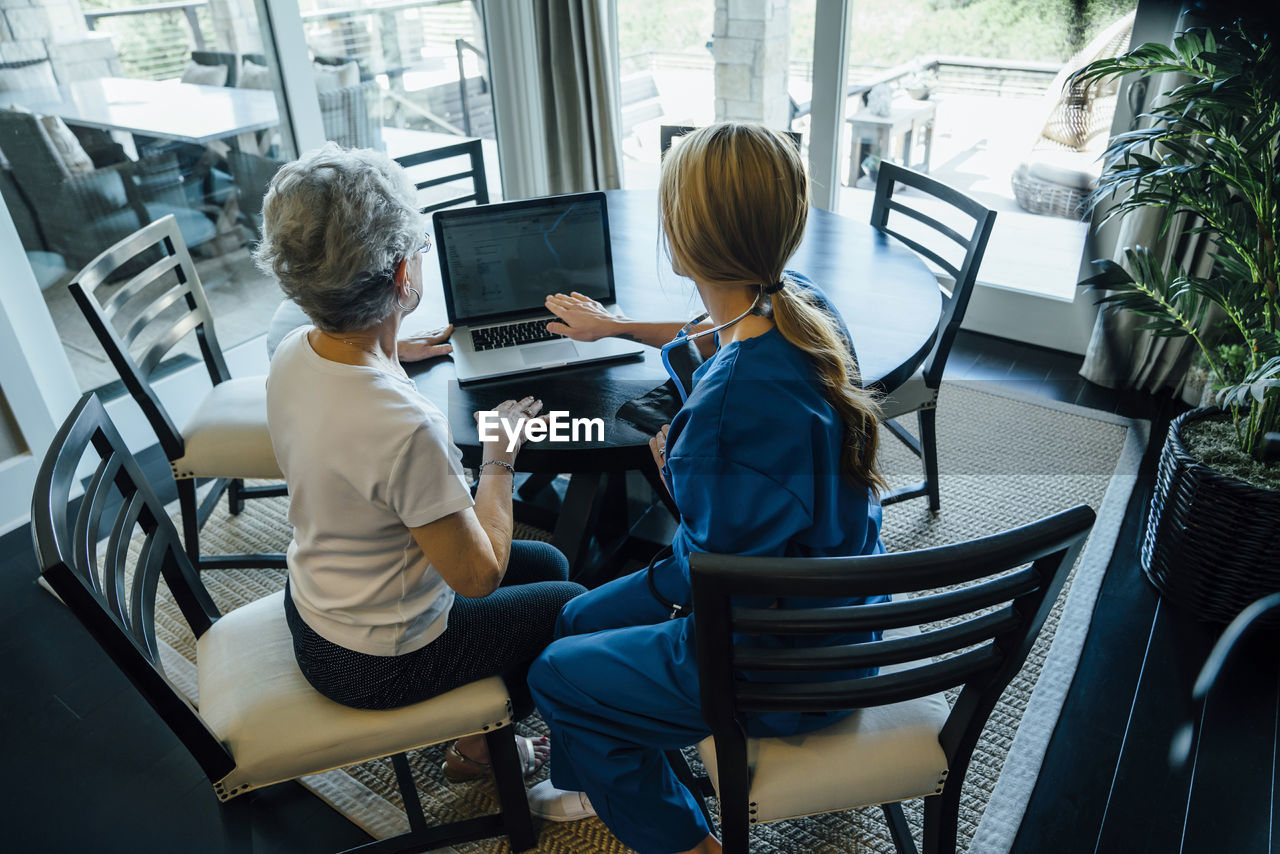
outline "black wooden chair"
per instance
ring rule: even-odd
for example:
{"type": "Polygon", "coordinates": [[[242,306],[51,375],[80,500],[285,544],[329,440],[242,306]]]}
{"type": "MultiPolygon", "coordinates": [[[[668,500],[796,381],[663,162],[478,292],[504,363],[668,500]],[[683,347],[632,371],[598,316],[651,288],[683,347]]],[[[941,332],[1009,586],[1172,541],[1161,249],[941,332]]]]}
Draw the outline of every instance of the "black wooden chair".
{"type": "Polygon", "coordinates": [[[168,215],[111,246],[81,270],[68,288],[126,387],[146,417],[170,463],[177,487],[187,554],[201,568],[285,566],[284,555],[255,554],[200,556],[199,532],[223,492],[227,492],[230,512],[238,514],[247,498],[285,495],[284,486],[245,487],[243,478],[282,479],[267,430],[265,376],[232,379],[217,339],[211,311],[194,265],[173,217],[168,215]],[[194,332],[213,386],[182,430],[178,429],[149,380],[169,350],[194,332]],[[202,501],[197,502],[197,479],[214,479],[214,486],[202,501]],[[118,270],[140,270],[118,285],[118,270]]]}
{"type": "Polygon", "coordinates": [[[884,505],[927,495],[931,512],[940,509],[936,436],[936,407],[946,362],[968,305],[997,213],[953,188],[923,174],[885,161],[880,166],[871,217],[871,226],[895,238],[940,267],[950,279],[950,285],[940,282],[942,305],[933,347],[919,371],[896,389],[886,389],[887,397],[881,402],[884,425],[924,463],[925,481],[893,490],[881,499],[884,505]],[[913,197],[894,195],[898,184],[919,191],[944,206],[948,217],[965,221],[960,231],[922,210],[923,206],[912,204],[913,197]],[[893,420],[913,412],[917,414],[919,436],[914,436],[893,420]]]}
{"type": "MultiPolygon", "coordinates": [[[[1189,718],[1175,733],[1170,749],[1170,763],[1176,768],[1184,766],[1195,750],[1204,718],[1205,706],[1213,688],[1244,639],[1262,629],[1269,628],[1273,630],[1280,621],[1280,591],[1256,600],[1242,610],[1223,631],[1204,662],[1193,686],[1191,712],[1189,718]]],[[[1280,434],[1268,434],[1279,437],[1274,441],[1280,442],[1280,434]]]]}
{"type": "Polygon", "coordinates": [[[426,189],[469,179],[472,183],[470,192],[443,200],[430,202],[421,208],[423,214],[472,202],[477,205],[489,204],[489,197],[481,139],[474,138],[457,143],[443,146],[395,158],[397,163],[407,170],[448,159],[466,157],[469,162],[468,168],[440,176],[433,176],[414,183],[420,193],[426,189]]]}
{"type": "Polygon", "coordinates": [[[511,720],[509,694],[498,676],[472,683],[428,701],[390,711],[362,711],[335,704],[310,687],[296,664],[281,591],[222,615],[184,551],[177,532],[95,394],[82,397],[51,444],[37,478],[32,512],[35,547],[45,580],[196,759],[222,802],[264,786],[391,755],[411,828],[410,833],[357,850],[408,852],[506,834],[516,851],[530,849],[535,842],[511,720]],[[408,750],[484,732],[493,760],[502,813],[428,828],[405,755],[408,750]],[[162,578],[196,639],[199,694],[194,702],[181,694],[167,675],[156,630],[157,588],[162,578]],[[77,510],[69,497],[84,457],[93,471],[77,510]],[[104,537],[106,552],[97,556],[104,537]],[[137,558],[129,559],[131,541],[137,558]]]}
{"type": "MultiPolygon", "coordinates": [[[[675,138],[684,136],[698,130],[698,126],[676,125],[661,125],[659,130],[660,156],[665,156],[673,143],[675,138]]],[[[800,150],[803,144],[803,133],[787,130],[783,131],[796,145],[797,150],[800,150]]]]}
{"type": "MultiPolygon", "coordinates": [[[[912,552],[845,558],[768,558],[694,553],[690,558],[703,715],[713,734],[697,746],[719,796],[724,850],[733,854],[746,853],[749,825],[879,803],[900,853],[917,850],[898,801],[924,796],[924,850],[930,854],[954,853],[961,789],[974,746],[992,709],[1024,661],[1071,568],[1095,517],[1091,508],[1080,506],[1030,525],[974,541],[912,552]],[[784,738],[746,738],[743,717],[755,712],[858,710],[832,726],[804,735],[784,738]],[[803,597],[850,598],[893,593],[890,603],[797,610],[734,606],[732,597],[775,598],[803,597]],[[781,649],[751,644],[759,636],[829,636],[885,629],[881,642],[781,649]],[[880,667],[875,677],[839,680],[840,670],[880,667]],[[961,688],[954,706],[949,708],[942,691],[961,688]],[[787,681],[769,681],[778,672],[787,681]]],[[[678,773],[695,792],[709,793],[701,781],[693,780],[678,750],[667,753],[678,773]]]]}

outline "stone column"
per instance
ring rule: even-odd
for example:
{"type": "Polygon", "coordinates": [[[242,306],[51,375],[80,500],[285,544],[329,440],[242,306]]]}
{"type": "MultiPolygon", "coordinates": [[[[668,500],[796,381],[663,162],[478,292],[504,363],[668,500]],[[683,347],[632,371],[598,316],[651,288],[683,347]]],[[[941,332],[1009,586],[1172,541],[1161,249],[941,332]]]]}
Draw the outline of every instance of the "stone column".
{"type": "Polygon", "coordinates": [[[62,83],[89,78],[118,75],[120,71],[118,56],[108,34],[89,32],[78,0],[44,0],[36,6],[22,0],[0,0],[0,62],[19,62],[47,58],[56,81],[62,83]]]}
{"type": "Polygon", "coordinates": [[[781,131],[789,128],[790,104],[787,86],[789,51],[790,0],[716,0],[713,52],[715,63],[715,114],[717,120],[738,120],[757,121],[781,131]]]}

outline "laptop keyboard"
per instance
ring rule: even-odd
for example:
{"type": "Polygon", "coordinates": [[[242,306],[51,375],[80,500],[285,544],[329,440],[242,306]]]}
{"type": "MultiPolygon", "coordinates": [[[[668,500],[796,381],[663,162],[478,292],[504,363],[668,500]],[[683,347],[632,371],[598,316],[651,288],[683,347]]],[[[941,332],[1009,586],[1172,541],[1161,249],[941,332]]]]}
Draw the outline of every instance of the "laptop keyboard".
{"type": "Polygon", "coordinates": [[[491,327],[475,328],[471,330],[473,349],[477,351],[491,350],[531,343],[554,340],[564,337],[546,331],[546,324],[556,318],[548,316],[537,320],[491,327]]]}

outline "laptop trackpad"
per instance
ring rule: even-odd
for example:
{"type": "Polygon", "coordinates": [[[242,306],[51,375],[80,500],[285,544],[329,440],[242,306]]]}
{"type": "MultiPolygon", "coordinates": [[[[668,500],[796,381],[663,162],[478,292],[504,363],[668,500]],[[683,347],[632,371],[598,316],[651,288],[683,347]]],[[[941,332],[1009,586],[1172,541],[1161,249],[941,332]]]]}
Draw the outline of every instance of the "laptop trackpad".
{"type": "Polygon", "coordinates": [[[519,349],[526,365],[534,366],[571,360],[577,357],[577,350],[572,342],[563,340],[532,345],[527,345],[519,349]]]}

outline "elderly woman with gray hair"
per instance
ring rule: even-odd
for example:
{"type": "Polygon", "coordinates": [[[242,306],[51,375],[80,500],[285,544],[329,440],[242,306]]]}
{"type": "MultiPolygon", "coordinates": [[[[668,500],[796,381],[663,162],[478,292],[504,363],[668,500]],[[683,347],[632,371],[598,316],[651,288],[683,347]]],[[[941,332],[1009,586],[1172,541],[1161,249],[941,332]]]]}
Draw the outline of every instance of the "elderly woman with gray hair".
{"type": "MultiPolygon", "coordinates": [[[[273,446],[288,486],[294,538],[288,550],[286,612],[300,669],[316,690],[340,703],[362,709],[390,709],[424,700],[485,677],[501,673],[516,699],[527,697],[524,675],[529,662],[551,641],[558,612],[584,588],[568,581],[565,557],[547,543],[512,541],[512,493],[516,453],[503,442],[486,443],[473,499],[443,413],[419,392],[400,362],[448,352],[443,335],[399,342],[400,322],[421,300],[423,255],[430,247],[412,185],[397,163],[373,150],[345,150],[330,144],[280,168],[267,191],[257,262],[312,321],[283,338],[272,359],[267,384],[268,420],[273,446]]],[[[488,774],[487,745],[479,736],[452,745],[443,770],[452,781],[488,774]]],[[[518,436],[521,421],[537,417],[542,403],[530,397],[501,404],[495,411],[518,436]]],[[[548,745],[522,738],[519,745],[528,773],[545,761],[548,745]]]]}

